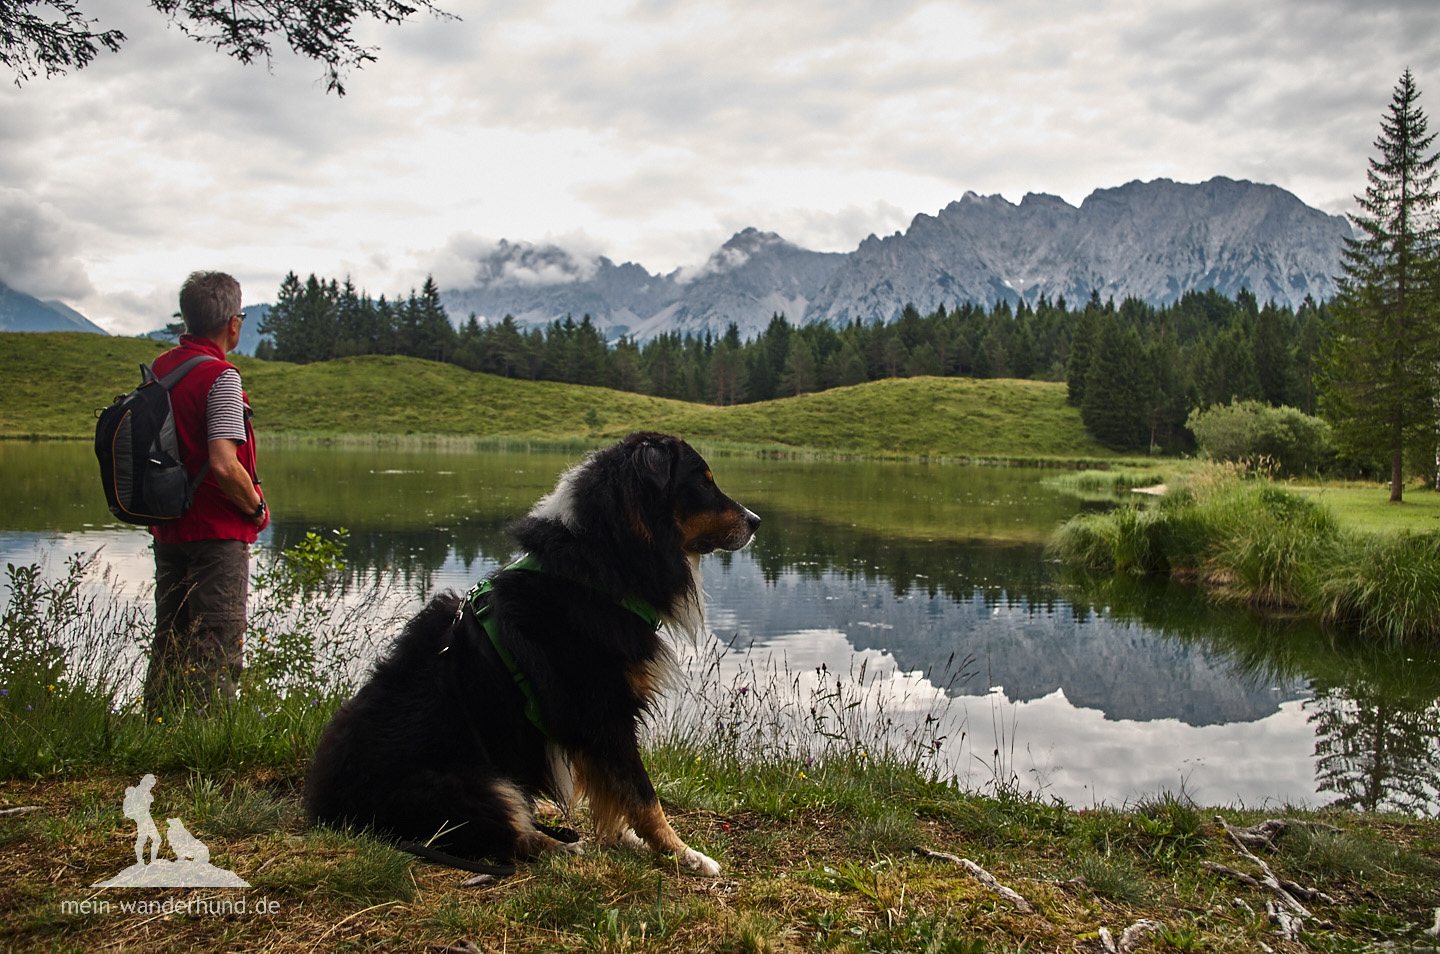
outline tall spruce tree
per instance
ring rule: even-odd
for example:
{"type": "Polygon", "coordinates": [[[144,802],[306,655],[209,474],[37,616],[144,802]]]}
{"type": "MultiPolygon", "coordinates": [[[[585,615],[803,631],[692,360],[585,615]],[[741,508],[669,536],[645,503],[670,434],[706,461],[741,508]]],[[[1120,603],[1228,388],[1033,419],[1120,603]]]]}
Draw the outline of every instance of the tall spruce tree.
{"type": "Polygon", "coordinates": [[[1100,307],[1098,292],[1092,292],[1091,299],[1075,324],[1071,339],[1068,362],[1066,368],[1067,402],[1073,406],[1081,406],[1085,399],[1087,375],[1091,366],[1099,325],[1100,307]]]}
{"type": "Polygon", "coordinates": [[[1437,294],[1436,255],[1437,155],[1430,150],[1436,136],[1427,132],[1427,120],[1417,101],[1420,93],[1408,68],[1395,89],[1375,146],[1379,156],[1370,160],[1366,193],[1357,199],[1361,212],[1351,217],[1360,236],[1347,242],[1338,294],[1331,306],[1333,323],[1322,365],[1322,412],[1333,426],[1337,443],[1351,455],[1389,463],[1392,502],[1401,502],[1406,451],[1422,442],[1427,449],[1435,443],[1437,378],[1440,373],[1440,298],[1437,294]]]}
{"type": "Polygon", "coordinates": [[[1134,328],[1124,327],[1114,313],[1102,313],[1100,319],[1090,367],[1085,377],[1085,394],[1081,406],[1081,417],[1088,432],[1100,443],[1114,450],[1136,450],[1145,448],[1150,434],[1149,411],[1153,402],[1151,377],[1145,365],[1145,356],[1138,333],[1134,328]]]}

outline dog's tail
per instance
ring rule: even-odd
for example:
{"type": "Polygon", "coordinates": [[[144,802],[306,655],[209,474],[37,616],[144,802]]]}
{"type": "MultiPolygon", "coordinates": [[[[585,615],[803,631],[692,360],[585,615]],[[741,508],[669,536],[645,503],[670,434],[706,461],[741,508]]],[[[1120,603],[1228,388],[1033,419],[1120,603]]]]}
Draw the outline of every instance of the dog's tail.
{"type": "MultiPolygon", "coordinates": [[[[511,876],[516,873],[517,867],[511,863],[490,864],[454,855],[419,843],[403,840],[396,843],[398,848],[432,862],[479,874],[486,874],[498,879],[511,876]]],[[[540,824],[537,827],[558,841],[572,844],[580,840],[579,832],[567,827],[540,824]]]]}
{"type": "Polygon", "coordinates": [[[514,875],[517,871],[515,864],[488,864],[450,854],[418,843],[407,841],[399,841],[397,847],[404,851],[433,862],[473,873],[490,875],[498,879],[514,875]]]}

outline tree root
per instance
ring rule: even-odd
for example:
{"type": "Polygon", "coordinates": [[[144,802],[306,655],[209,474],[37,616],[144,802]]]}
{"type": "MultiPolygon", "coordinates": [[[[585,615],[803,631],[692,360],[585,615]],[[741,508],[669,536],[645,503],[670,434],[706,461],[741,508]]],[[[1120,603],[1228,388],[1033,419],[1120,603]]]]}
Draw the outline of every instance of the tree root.
{"type": "Polygon", "coordinates": [[[1335,900],[1318,889],[1304,887],[1292,881],[1279,878],[1266,862],[1253,853],[1250,848],[1273,847],[1274,840],[1291,824],[1283,820],[1268,820],[1250,828],[1237,828],[1227,823],[1223,817],[1216,816],[1215,820],[1232,840],[1238,853],[1261,870],[1259,878],[1218,863],[1206,861],[1199,863],[1202,870],[1226,876],[1249,886],[1269,890],[1275,897],[1266,904],[1267,916],[1287,940],[1297,940],[1306,920],[1315,920],[1314,914],[1307,909],[1300,899],[1335,904],[1335,900]]]}
{"type": "Polygon", "coordinates": [[[936,851],[922,847],[918,847],[913,850],[923,857],[950,862],[961,866],[973,877],[1001,897],[1012,903],[1021,913],[1034,914],[1034,909],[1026,899],[1012,889],[1002,884],[992,875],[973,861],[945,852],[936,851]]]}

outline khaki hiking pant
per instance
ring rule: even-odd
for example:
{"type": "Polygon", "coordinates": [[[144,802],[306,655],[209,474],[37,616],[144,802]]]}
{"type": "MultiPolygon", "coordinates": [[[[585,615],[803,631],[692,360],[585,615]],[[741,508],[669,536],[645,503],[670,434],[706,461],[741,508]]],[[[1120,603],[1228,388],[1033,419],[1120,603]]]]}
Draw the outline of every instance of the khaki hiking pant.
{"type": "Polygon", "coordinates": [[[236,540],[205,540],[178,544],[153,542],[156,567],[156,629],[144,689],[147,712],[154,713],[169,705],[204,705],[212,699],[233,702],[242,667],[249,577],[249,544],[236,540]]]}

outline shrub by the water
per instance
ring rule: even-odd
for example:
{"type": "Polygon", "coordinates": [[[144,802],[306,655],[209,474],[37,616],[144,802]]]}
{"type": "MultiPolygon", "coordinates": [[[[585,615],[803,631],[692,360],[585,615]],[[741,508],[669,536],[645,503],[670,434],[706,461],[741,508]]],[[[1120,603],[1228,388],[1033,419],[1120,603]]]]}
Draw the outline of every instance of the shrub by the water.
{"type": "Polygon", "coordinates": [[[1251,400],[1193,410],[1185,424],[1195,436],[1199,450],[1212,459],[1255,463],[1263,459],[1273,462],[1284,474],[1297,474],[1322,470],[1333,461],[1335,454],[1328,423],[1290,407],[1273,407],[1263,402],[1251,400]]]}

